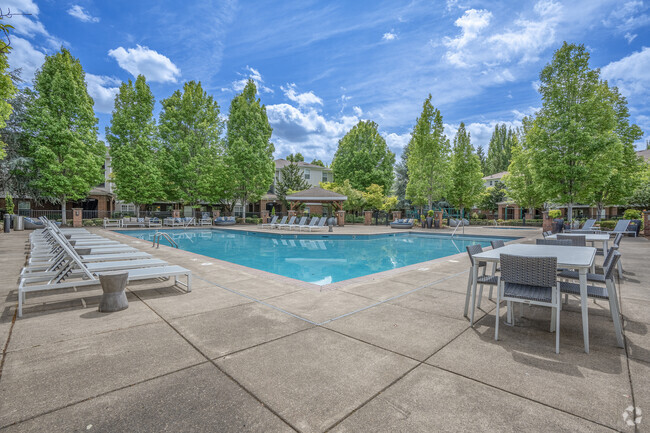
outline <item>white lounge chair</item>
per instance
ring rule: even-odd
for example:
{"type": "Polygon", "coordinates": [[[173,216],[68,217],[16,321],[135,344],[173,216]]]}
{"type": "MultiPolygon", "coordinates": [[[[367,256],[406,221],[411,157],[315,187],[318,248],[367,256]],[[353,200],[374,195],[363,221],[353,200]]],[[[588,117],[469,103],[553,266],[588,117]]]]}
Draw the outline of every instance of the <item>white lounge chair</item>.
{"type": "Polygon", "coordinates": [[[291,230],[295,228],[298,229],[302,226],[306,226],[305,225],[307,218],[308,217],[303,216],[298,223],[291,225],[288,226],[289,230],[291,230]]]}
{"type": "Polygon", "coordinates": [[[260,227],[262,228],[269,227],[267,228],[272,228],[275,224],[277,222],[278,216],[273,216],[272,220],[268,223],[264,223],[260,224],[260,227]]]}
{"type": "Polygon", "coordinates": [[[289,221],[288,223],[279,224],[278,223],[277,228],[282,229],[288,227],[289,227],[292,225],[294,225],[296,218],[295,216],[292,216],[289,221]]]}
{"type": "Polygon", "coordinates": [[[288,218],[287,216],[283,216],[282,220],[278,223],[272,224],[271,228],[279,228],[280,225],[286,224],[288,218]]]}

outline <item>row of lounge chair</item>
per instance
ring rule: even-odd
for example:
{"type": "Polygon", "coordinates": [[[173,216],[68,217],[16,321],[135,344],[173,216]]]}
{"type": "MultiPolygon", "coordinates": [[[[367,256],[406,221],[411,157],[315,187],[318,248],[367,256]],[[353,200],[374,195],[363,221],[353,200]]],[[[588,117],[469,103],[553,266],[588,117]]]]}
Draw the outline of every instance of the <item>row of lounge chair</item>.
{"type": "Polygon", "coordinates": [[[308,225],[307,222],[308,217],[303,217],[296,223],[296,216],[292,216],[287,223],[287,216],[284,216],[280,222],[278,222],[278,216],[274,216],[269,223],[260,224],[260,228],[283,229],[291,230],[296,229],[300,231],[304,230],[308,230],[310,231],[323,229],[327,221],[327,217],[312,217],[308,225]]]}
{"type": "Polygon", "coordinates": [[[44,228],[35,230],[30,236],[30,258],[21,272],[18,293],[18,316],[22,318],[22,310],[27,292],[31,292],[96,285],[100,284],[99,275],[103,272],[124,270],[128,273],[128,281],[155,279],[174,277],[175,284],[184,286],[187,292],[191,292],[191,271],[180,266],[170,264],[122,243],[89,232],[85,229],[60,228],[45,218],[41,218],[44,228]],[[182,283],[178,278],[182,276],[186,277],[186,283],[182,283]]]}

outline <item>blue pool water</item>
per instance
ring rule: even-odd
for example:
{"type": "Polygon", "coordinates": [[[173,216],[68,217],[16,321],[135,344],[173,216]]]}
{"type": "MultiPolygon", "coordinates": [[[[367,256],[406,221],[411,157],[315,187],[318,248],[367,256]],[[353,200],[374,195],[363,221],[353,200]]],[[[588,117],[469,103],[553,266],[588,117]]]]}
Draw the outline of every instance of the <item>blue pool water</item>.
{"type": "MultiPolygon", "coordinates": [[[[447,235],[416,234],[412,232],[371,235],[357,235],[295,234],[286,232],[277,234],[216,229],[186,230],[169,229],[161,231],[168,232],[181,249],[214,258],[319,285],[323,285],[427,261],[463,252],[468,245],[479,244],[485,247],[490,246],[490,240],[500,239],[507,241],[517,238],[504,236],[496,237],[454,236],[453,240],[447,235]]],[[[156,230],[128,230],[121,233],[151,242],[156,230]]],[[[168,243],[163,239],[160,243],[168,243]]]]}

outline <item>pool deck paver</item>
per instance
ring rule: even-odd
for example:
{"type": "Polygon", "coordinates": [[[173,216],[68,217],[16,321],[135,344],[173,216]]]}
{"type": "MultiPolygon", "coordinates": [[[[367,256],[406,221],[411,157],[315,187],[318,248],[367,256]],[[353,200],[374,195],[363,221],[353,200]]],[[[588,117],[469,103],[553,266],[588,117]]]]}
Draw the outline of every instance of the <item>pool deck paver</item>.
{"type": "MultiPolygon", "coordinates": [[[[646,239],[625,238],[621,245],[625,272],[619,286],[627,349],[617,349],[607,303],[589,301],[591,354],[583,353],[580,310],[575,298],[562,311],[560,355],[554,353],[554,335],[548,332],[548,309],[525,307],[516,327],[501,326],[501,341],[494,341],[494,305],[485,290],[475,329],[462,316],[469,265],[466,253],[333,285],[322,290],[316,286],[167,247],[152,249],[150,243],[96,228],[99,233],[193,270],[193,292],[187,293],[165,281],[138,282],[128,286],[129,309],[106,315],[96,311],[101,291],[99,287],[29,294],[23,318],[15,320],[17,277],[25,260],[27,231],[0,235],[0,290],[0,345],[3,349],[0,374],[0,428],[9,431],[266,431],[512,431],[636,431],[626,424],[621,414],[633,403],[646,413],[650,410],[650,270],[647,266],[650,244],[646,239]]],[[[539,229],[514,231],[469,227],[467,233],[503,236],[539,237],[539,229]]],[[[334,232],[363,234],[392,231],[383,227],[347,226],[334,232]]],[[[650,421],[643,419],[636,432],[650,431],[650,421]]]]}

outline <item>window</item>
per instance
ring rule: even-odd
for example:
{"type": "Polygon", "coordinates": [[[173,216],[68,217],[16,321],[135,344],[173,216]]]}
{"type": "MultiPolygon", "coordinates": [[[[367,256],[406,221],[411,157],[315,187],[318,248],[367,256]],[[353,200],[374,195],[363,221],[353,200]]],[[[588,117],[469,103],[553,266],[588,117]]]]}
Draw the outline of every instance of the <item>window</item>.
{"type": "Polygon", "coordinates": [[[134,213],[135,211],[135,205],[133,204],[127,204],[123,203],[121,204],[120,205],[120,212],[125,213],[134,213]]]}
{"type": "Polygon", "coordinates": [[[304,176],[305,180],[310,180],[310,169],[304,169],[304,176]]]}
{"type": "Polygon", "coordinates": [[[327,172],[323,172],[322,175],[323,182],[331,182],[332,180],[331,174],[327,172]]]}

